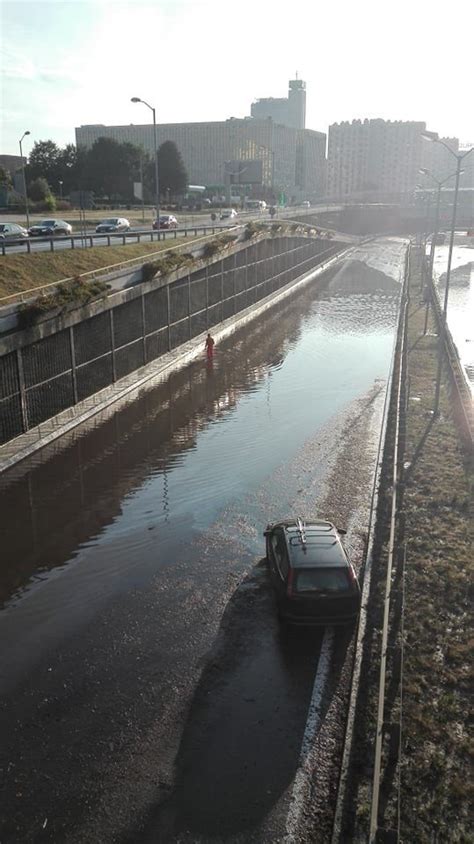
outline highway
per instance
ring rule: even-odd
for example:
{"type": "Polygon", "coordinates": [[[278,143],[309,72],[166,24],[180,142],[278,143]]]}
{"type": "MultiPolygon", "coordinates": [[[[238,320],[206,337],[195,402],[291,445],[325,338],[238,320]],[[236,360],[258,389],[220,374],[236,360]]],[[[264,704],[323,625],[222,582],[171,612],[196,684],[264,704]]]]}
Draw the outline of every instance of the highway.
{"type": "MultiPolygon", "coordinates": [[[[5,254],[28,254],[28,248],[33,252],[47,252],[75,248],[89,248],[93,246],[123,245],[128,242],[132,243],[158,241],[158,231],[152,234],[151,223],[131,226],[130,232],[96,236],[95,227],[88,227],[82,231],[78,222],[74,222],[73,227],[74,247],[72,247],[71,238],[61,236],[49,239],[32,237],[26,243],[4,243],[5,254]]],[[[173,242],[175,238],[181,238],[193,233],[197,229],[198,233],[202,233],[205,226],[210,232],[214,226],[217,232],[224,228],[245,224],[251,220],[268,222],[272,219],[268,212],[241,211],[234,219],[220,219],[216,210],[217,219],[213,221],[210,214],[188,214],[178,215],[179,228],[175,230],[161,230],[159,234],[162,240],[173,242]]],[[[307,214],[311,211],[307,209],[294,208],[290,209],[278,209],[275,219],[286,218],[302,213],[307,214]]],[[[0,240],[0,260],[2,255],[2,244],[0,240]]],[[[328,210],[317,206],[314,210],[328,210]]]]}
{"type": "Polygon", "coordinates": [[[197,360],[160,385],[99,416],[0,476],[0,505],[4,518],[0,588],[0,672],[3,788],[0,809],[0,840],[5,844],[45,841],[78,842],[257,842],[294,841],[322,844],[330,840],[331,820],[352,654],[351,630],[280,630],[262,558],[265,523],[287,515],[324,515],[347,529],[347,547],[358,569],[362,561],[388,376],[398,315],[406,240],[388,238],[362,246],[321,284],[307,286],[217,346],[214,361],[197,360]]]}

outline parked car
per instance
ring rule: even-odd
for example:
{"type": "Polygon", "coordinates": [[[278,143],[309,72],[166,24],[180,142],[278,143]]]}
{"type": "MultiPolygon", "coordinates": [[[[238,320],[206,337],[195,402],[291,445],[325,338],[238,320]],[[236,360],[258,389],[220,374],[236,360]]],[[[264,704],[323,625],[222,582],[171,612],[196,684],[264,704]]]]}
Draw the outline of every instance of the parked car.
{"type": "Polygon", "coordinates": [[[329,521],[316,519],[306,522],[299,518],[286,520],[268,525],[264,533],[266,540],[266,559],[272,585],[275,592],[279,619],[297,624],[343,624],[352,622],[358,616],[360,604],[360,590],[356,573],[339,537],[346,532],[337,528],[329,521]]]}
{"type": "Polygon", "coordinates": [[[302,207],[307,208],[311,207],[311,203],[308,201],[306,200],[301,203],[302,205],[302,207]]]}
{"type": "Polygon", "coordinates": [[[130,223],[128,219],[124,218],[108,218],[101,221],[96,227],[96,233],[119,232],[125,232],[130,230],[130,223]]]}
{"type": "Polygon", "coordinates": [[[226,208],[221,211],[220,215],[220,219],[232,219],[238,216],[238,212],[235,209],[231,208],[226,208]]]}
{"type": "Polygon", "coordinates": [[[28,231],[21,226],[15,223],[0,223],[0,242],[21,242],[26,240],[29,236],[28,231]]]}
{"type": "Polygon", "coordinates": [[[153,230],[164,229],[172,229],[178,227],[178,222],[176,217],[172,215],[160,215],[159,220],[157,218],[153,223],[153,230]]]}
{"type": "Polygon", "coordinates": [[[41,221],[41,222],[30,227],[28,231],[29,231],[30,236],[45,236],[43,237],[51,236],[68,235],[72,234],[72,226],[63,220],[57,219],[49,219],[41,221]]]}

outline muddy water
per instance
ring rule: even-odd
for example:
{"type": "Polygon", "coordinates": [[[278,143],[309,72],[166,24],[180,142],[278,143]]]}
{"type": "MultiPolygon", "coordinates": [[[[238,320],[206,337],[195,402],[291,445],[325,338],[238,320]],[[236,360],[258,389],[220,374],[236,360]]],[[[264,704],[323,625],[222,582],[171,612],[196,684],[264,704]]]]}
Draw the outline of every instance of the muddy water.
{"type": "MultiPolygon", "coordinates": [[[[14,805],[14,819],[1,840],[33,840],[41,812],[49,812],[51,833],[73,842],[77,826],[86,840],[111,840],[140,808],[156,799],[156,779],[169,787],[188,705],[228,603],[263,552],[262,530],[267,520],[292,513],[323,513],[349,526],[348,542],[357,557],[367,515],[380,421],[396,323],[405,244],[395,239],[367,246],[317,287],[310,287],[219,345],[212,365],[199,360],[114,413],[104,415],[0,478],[0,507],[3,515],[0,632],[2,651],[0,685],[5,697],[4,726],[13,743],[5,750],[23,784],[12,776],[5,793],[14,805]],[[136,766],[139,757],[143,769],[135,778],[123,775],[124,765],[136,766]],[[103,791],[99,800],[95,783],[99,770],[103,791]],[[14,795],[28,791],[28,807],[14,795]],[[17,736],[18,723],[34,729],[17,736]],[[363,428],[357,440],[350,440],[358,424],[363,428]],[[74,753],[68,743],[72,728],[75,736],[74,753]]],[[[279,788],[290,781],[317,659],[317,644],[296,697],[293,673],[285,668],[270,606],[266,604],[254,642],[265,640],[268,683],[276,682],[290,710],[280,712],[278,723],[299,723],[291,739],[288,769],[278,771],[279,788]]],[[[268,747],[276,739],[269,724],[268,747]]],[[[248,680],[251,699],[256,679],[248,680]]]]}
{"type": "MultiPolygon", "coordinates": [[[[462,236],[458,235],[459,243],[454,246],[453,251],[448,302],[448,324],[462,364],[464,368],[474,397],[474,247],[472,243],[472,238],[466,238],[466,245],[462,245],[462,236]]],[[[436,246],[435,252],[434,269],[435,277],[441,302],[444,302],[446,273],[448,258],[449,246],[436,246]]]]}

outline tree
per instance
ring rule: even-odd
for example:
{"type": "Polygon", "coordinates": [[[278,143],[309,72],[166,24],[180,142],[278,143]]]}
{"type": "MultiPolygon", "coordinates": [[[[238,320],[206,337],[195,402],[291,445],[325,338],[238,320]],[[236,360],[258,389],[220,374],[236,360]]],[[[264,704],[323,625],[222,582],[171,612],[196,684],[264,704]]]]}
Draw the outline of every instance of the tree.
{"type": "Polygon", "coordinates": [[[158,155],[159,176],[160,188],[160,193],[164,194],[168,192],[172,195],[177,195],[185,192],[188,182],[188,175],[180,153],[175,143],[171,141],[166,141],[159,146],[158,155]]]}
{"type": "Polygon", "coordinates": [[[12,186],[12,181],[10,172],[4,168],[0,166],[0,188],[3,188],[7,190],[11,190],[12,186]]]}
{"type": "Polygon", "coordinates": [[[29,157],[28,165],[26,167],[26,175],[28,184],[39,178],[44,178],[51,185],[56,186],[61,176],[61,150],[52,140],[40,141],[35,143],[29,157]]]}
{"type": "Polygon", "coordinates": [[[140,149],[129,143],[120,143],[110,138],[101,137],[94,144],[85,157],[83,172],[83,187],[92,190],[98,195],[113,198],[133,198],[133,175],[139,170],[141,153],[140,149]]]}
{"type": "Polygon", "coordinates": [[[40,177],[30,182],[28,190],[29,196],[33,201],[38,202],[45,201],[51,194],[50,188],[45,178],[40,177]]]}

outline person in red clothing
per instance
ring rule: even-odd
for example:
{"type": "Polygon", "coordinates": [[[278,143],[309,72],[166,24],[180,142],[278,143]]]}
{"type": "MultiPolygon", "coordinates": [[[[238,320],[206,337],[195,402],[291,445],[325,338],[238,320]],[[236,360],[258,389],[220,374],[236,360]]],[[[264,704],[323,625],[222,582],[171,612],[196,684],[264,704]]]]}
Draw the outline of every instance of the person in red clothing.
{"type": "Polygon", "coordinates": [[[208,333],[205,343],[205,346],[208,360],[212,359],[213,358],[215,342],[210,333],[208,333]]]}

